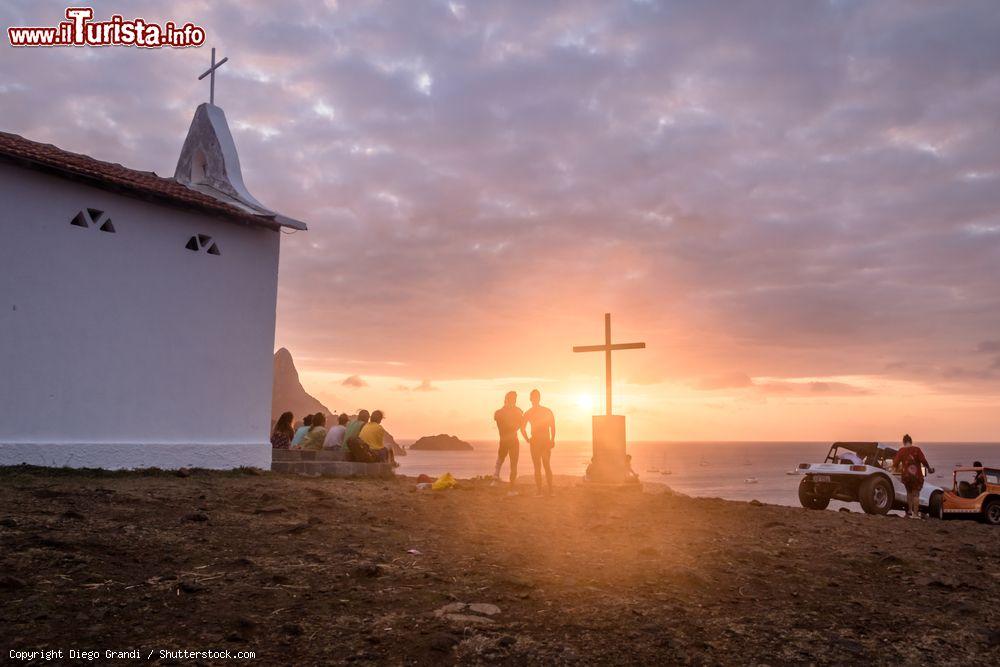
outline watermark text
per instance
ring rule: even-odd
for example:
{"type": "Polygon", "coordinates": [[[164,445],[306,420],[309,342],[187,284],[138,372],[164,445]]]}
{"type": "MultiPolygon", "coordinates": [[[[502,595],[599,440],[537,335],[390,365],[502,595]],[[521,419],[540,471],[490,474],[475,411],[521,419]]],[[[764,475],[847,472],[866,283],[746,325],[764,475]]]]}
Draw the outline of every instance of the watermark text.
{"type": "Polygon", "coordinates": [[[106,21],[93,21],[94,11],[92,7],[70,7],[65,10],[65,20],[54,26],[12,26],[7,29],[10,45],[16,47],[97,46],[132,46],[144,48],[161,48],[166,47],[179,48],[200,46],[205,43],[206,33],[204,28],[190,22],[179,25],[172,20],[162,24],[147,21],[140,17],[126,20],[122,15],[114,14],[106,21]]]}

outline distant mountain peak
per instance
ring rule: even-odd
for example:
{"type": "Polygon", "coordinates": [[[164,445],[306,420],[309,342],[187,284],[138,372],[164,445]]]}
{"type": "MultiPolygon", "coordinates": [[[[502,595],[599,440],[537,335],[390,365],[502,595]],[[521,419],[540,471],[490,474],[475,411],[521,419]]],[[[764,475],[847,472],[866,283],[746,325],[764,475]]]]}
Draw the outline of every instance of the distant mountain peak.
{"type": "Polygon", "coordinates": [[[332,411],[306,391],[300,382],[299,375],[290,351],[283,347],[277,350],[274,355],[274,372],[272,398],[272,423],[285,411],[292,411],[297,422],[305,415],[323,411],[328,417],[332,416],[332,411]]]}
{"type": "MultiPolygon", "coordinates": [[[[274,364],[272,400],[272,425],[284,411],[291,411],[297,423],[307,414],[326,413],[328,421],[328,426],[333,424],[334,413],[322,403],[307,392],[302,385],[290,351],[283,347],[277,350],[274,355],[274,364]]],[[[407,453],[394,439],[390,433],[385,432],[385,443],[391,447],[397,456],[403,456],[407,453]]]]}

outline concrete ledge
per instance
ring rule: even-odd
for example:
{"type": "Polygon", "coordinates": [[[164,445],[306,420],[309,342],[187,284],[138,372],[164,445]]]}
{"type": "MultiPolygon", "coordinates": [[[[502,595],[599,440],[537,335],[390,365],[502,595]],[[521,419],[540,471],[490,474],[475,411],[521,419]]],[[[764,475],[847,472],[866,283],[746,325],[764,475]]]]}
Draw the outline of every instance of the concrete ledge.
{"type": "Polygon", "coordinates": [[[394,474],[391,464],[385,463],[363,463],[346,461],[346,452],[336,451],[273,450],[271,470],[276,473],[310,475],[314,476],[321,475],[340,477],[357,477],[392,478],[394,474]]]}
{"type": "Polygon", "coordinates": [[[308,450],[296,450],[272,449],[272,461],[347,461],[347,453],[342,450],[322,450],[318,451],[308,450]]]}

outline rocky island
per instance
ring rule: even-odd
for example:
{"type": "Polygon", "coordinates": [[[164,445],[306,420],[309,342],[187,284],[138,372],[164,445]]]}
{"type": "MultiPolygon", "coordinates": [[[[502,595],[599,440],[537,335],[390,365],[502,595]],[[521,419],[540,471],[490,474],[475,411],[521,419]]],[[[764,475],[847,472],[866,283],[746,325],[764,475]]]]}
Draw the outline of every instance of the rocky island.
{"type": "Polygon", "coordinates": [[[410,446],[409,449],[417,451],[472,451],[473,447],[469,443],[464,441],[453,435],[439,434],[440,435],[422,437],[410,446]]]}

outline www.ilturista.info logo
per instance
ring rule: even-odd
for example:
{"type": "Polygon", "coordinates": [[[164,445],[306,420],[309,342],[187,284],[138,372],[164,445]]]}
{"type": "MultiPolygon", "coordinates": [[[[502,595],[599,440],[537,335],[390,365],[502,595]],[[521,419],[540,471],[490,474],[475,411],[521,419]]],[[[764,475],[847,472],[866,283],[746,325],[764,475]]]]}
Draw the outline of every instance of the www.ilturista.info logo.
{"type": "Polygon", "coordinates": [[[134,46],[146,48],[172,47],[177,48],[201,46],[205,42],[206,34],[204,28],[189,22],[179,26],[171,20],[162,25],[145,21],[142,17],[127,20],[121,15],[114,15],[107,21],[92,21],[95,12],[89,7],[70,7],[65,10],[66,20],[53,27],[9,27],[7,31],[11,46],[18,47],[93,46],[134,46]]]}

